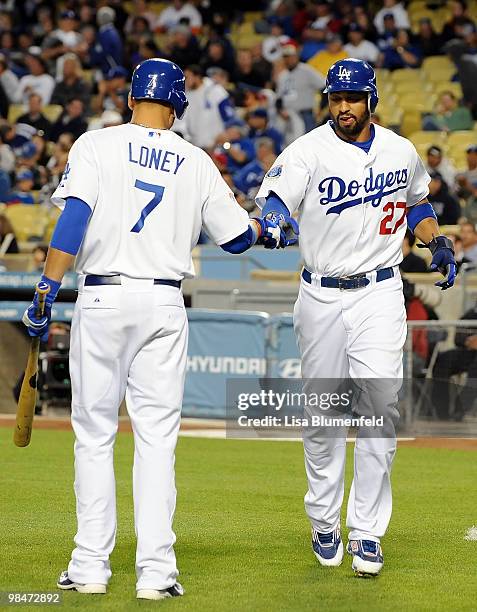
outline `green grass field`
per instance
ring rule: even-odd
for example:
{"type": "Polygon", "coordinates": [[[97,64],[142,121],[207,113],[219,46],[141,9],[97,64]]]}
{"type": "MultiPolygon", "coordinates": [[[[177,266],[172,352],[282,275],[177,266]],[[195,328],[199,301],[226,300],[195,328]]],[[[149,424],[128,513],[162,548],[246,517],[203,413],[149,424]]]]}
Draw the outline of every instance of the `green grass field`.
{"type": "MultiPolygon", "coordinates": [[[[118,486],[118,538],[112,558],[113,577],[107,596],[89,596],[67,591],[62,609],[132,610],[151,609],[207,611],[309,611],[466,610],[477,610],[477,542],[464,541],[466,529],[477,522],[477,458],[475,452],[401,447],[394,465],[394,515],[383,545],[386,566],[378,579],[358,579],[352,574],[348,555],[341,567],[334,569],[320,568],[311,552],[309,529],[302,502],[305,489],[302,450],[300,443],[180,438],[177,455],[178,504],[175,523],[180,579],[187,592],[183,598],[158,602],[138,602],[135,598],[134,554],[135,550],[131,492],[132,434],[119,434],[116,447],[116,470],[118,486]]],[[[54,590],[59,571],[67,567],[75,528],[73,480],[72,433],[34,430],[31,446],[23,450],[12,446],[10,429],[0,429],[1,486],[0,491],[0,590],[41,591],[54,590]]],[[[348,462],[347,483],[349,487],[351,461],[348,462]]]]}

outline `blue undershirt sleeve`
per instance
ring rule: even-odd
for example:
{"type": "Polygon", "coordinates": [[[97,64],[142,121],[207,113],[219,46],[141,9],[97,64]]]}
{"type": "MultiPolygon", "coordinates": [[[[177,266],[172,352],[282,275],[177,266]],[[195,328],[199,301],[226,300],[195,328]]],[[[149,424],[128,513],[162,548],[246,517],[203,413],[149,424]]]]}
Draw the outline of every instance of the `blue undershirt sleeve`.
{"type": "Polygon", "coordinates": [[[232,240],[220,245],[222,249],[230,253],[235,254],[239,254],[249,249],[255,243],[255,239],[253,231],[250,225],[247,230],[243,233],[236,237],[232,240]]]}
{"type": "Polygon", "coordinates": [[[51,247],[75,256],[78,252],[84,237],[88,223],[92,213],[91,208],[81,199],[74,197],[68,197],[63,211],[57,222],[51,241],[51,247]]]}

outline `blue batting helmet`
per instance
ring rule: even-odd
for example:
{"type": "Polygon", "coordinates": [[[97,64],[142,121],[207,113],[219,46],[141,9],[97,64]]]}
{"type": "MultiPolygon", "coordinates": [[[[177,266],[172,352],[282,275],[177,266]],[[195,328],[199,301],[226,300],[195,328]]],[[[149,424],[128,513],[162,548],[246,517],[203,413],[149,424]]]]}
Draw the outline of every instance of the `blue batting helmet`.
{"type": "Polygon", "coordinates": [[[354,91],[369,92],[370,112],[374,112],[379,100],[378,95],[375,72],[369,63],[365,61],[352,58],[340,60],[334,63],[328,71],[324,93],[329,93],[343,91],[354,91]]]}
{"type": "Polygon", "coordinates": [[[183,72],[179,66],[172,62],[161,58],[152,58],[144,61],[137,66],[134,71],[132,76],[131,91],[131,97],[135,100],[156,100],[171,104],[173,106],[176,117],[182,119],[188,104],[185,92],[185,77],[183,72]]]}

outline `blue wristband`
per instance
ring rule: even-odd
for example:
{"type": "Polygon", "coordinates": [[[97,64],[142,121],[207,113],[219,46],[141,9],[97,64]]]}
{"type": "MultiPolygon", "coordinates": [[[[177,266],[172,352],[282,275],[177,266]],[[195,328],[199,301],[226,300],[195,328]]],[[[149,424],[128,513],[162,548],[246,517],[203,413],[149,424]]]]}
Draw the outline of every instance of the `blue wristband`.
{"type": "Polygon", "coordinates": [[[410,230],[414,233],[416,227],[423,219],[428,218],[433,218],[437,220],[437,218],[432,206],[430,203],[427,202],[422,204],[416,205],[410,208],[407,213],[407,223],[410,230]]]}
{"type": "Polygon", "coordinates": [[[46,305],[51,307],[57,296],[59,290],[61,286],[61,282],[56,281],[50,278],[43,274],[39,282],[46,282],[50,287],[50,291],[46,294],[45,301],[46,305]]]}

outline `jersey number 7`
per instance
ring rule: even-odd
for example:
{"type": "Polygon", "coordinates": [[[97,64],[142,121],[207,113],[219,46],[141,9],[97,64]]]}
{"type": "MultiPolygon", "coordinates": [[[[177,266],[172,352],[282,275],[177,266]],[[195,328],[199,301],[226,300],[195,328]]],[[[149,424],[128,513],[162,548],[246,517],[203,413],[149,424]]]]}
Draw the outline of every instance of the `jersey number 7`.
{"type": "Polygon", "coordinates": [[[139,219],[135,224],[130,231],[136,233],[140,232],[143,227],[146,218],[157,206],[162,200],[165,188],[164,187],[155,185],[136,179],[134,187],[154,194],[152,198],[142,210],[139,219]]]}

